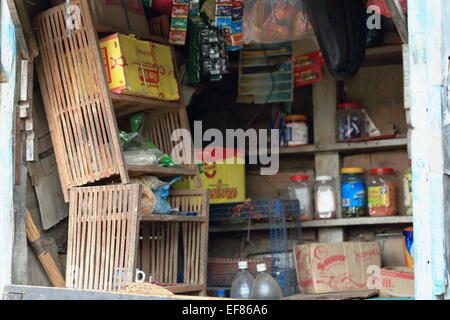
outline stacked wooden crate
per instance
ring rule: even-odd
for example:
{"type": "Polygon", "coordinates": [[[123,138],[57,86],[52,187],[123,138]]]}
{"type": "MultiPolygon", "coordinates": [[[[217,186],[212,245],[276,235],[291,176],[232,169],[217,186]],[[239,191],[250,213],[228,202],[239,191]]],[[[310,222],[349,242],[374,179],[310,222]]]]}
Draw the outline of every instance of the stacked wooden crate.
{"type": "MultiPolygon", "coordinates": [[[[160,263],[173,268],[159,269],[156,281],[173,283],[176,292],[205,292],[205,282],[208,218],[207,203],[207,192],[192,194],[188,191],[174,194],[171,200],[173,205],[183,211],[198,211],[198,217],[140,215],[141,185],[130,184],[129,173],[134,176],[147,175],[170,177],[195,175],[197,171],[192,162],[181,168],[163,168],[155,166],[134,166],[127,169],[120,145],[116,118],[140,111],[148,112],[147,138],[151,140],[164,152],[170,154],[174,144],[170,139],[173,130],[180,128],[189,129],[186,107],[182,101],[170,102],[109,92],[99,46],[98,32],[105,32],[104,28],[94,25],[88,0],[73,0],[70,5],[78,6],[80,14],[79,25],[68,33],[66,5],[56,6],[40,14],[35,21],[40,49],[37,69],[65,200],[70,204],[67,275],[66,286],[70,288],[116,290],[133,281],[136,267],[140,220],[144,231],[141,251],[145,248],[153,263],[160,263]],[[183,234],[184,273],[183,286],[178,285],[174,267],[178,262],[178,229],[183,234]],[[147,233],[157,225],[159,234],[147,233]],[[158,257],[164,245],[167,254],[158,257]],[[154,245],[149,252],[148,241],[154,245]]],[[[151,274],[154,269],[145,269],[151,274]]]]}

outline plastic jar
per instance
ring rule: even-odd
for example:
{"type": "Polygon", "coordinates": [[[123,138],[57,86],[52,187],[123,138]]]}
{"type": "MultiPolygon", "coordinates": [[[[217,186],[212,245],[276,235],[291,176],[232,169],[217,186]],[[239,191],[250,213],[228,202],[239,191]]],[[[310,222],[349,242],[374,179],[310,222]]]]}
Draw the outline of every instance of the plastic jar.
{"type": "Polygon", "coordinates": [[[377,168],[371,170],[367,181],[368,187],[368,199],[369,215],[374,217],[387,216],[392,216],[397,214],[397,202],[396,183],[393,169],[389,168],[377,168]]]}
{"type": "Polygon", "coordinates": [[[341,171],[341,189],[342,211],[342,215],[344,218],[361,217],[367,215],[366,208],[366,186],[363,168],[343,168],[341,171]]]}
{"type": "Polygon", "coordinates": [[[365,137],[366,134],[365,129],[365,115],[360,104],[354,103],[344,103],[338,105],[337,120],[337,142],[347,142],[356,139],[365,137]]]}
{"type": "Polygon", "coordinates": [[[290,115],[285,117],[286,132],[285,132],[287,144],[291,147],[307,145],[309,141],[308,128],[307,123],[306,125],[307,117],[304,115],[290,115]]]}
{"type": "Polygon", "coordinates": [[[298,200],[300,208],[300,219],[303,221],[313,220],[314,218],[312,207],[311,187],[309,181],[309,176],[292,176],[291,179],[292,182],[289,187],[289,196],[290,200],[298,200]]]}
{"type": "Polygon", "coordinates": [[[412,201],[412,174],[411,165],[411,161],[410,159],[408,169],[403,178],[404,204],[406,211],[406,215],[410,216],[413,214],[412,201]]]}
{"type": "Polygon", "coordinates": [[[315,193],[315,219],[336,219],[336,194],[335,185],[333,177],[329,176],[320,176],[316,178],[315,193]]]}

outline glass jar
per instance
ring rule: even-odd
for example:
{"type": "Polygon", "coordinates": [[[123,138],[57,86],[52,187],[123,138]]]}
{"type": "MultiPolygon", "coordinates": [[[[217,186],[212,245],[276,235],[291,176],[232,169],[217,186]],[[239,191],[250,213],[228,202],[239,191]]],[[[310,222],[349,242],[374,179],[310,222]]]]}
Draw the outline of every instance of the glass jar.
{"type": "Polygon", "coordinates": [[[307,117],[304,115],[290,115],[285,118],[285,125],[286,129],[285,136],[288,146],[291,147],[307,145],[309,141],[308,128],[307,123],[306,125],[307,117]]]}
{"type": "Polygon", "coordinates": [[[366,186],[363,168],[343,168],[341,171],[341,189],[342,211],[342,215],[344,218],[361,217],[366,216],[366,186]]]}
{"type": "Polygon", "coordinates": [[[336,194],[335,185],[333,177],[329,176],[320,176],[316,178],[315,193],[315,219],[336,219],[336,194]]]}
{"type": "Polygon", "coordinates": [[[338,105],[337,120],[337,142],[347,142],[356,139],[362,138],[366,136],[365,127],[365,115],[360,104],[354,103],[345,103],[338,105]]]}
{"type": "Polygon", "coordinates": [[[291,179],[292,182],[289,187],[289,196],[290,200],[298,200],[300,209],[300,220],[305,221],[313,220],[314,218],[312,207],[312,194],[308,176],[292,176],[291,179]]]}
{"type": "Polygon", "coordinates": [[[397,214],[397,204],[396,183],[393,169],[389,168],[377,168],[371,170],[367,181],[368,189],[368,199],[369,215],[374,217],[387,216],[392,216],[397,214]]]}
{"type": "Polygon", "coordinates": [[[411,216],[412,216],[413,212],[411,211],[413,210],[412,205],[412,174],[411,165],[411,161],[410,159],[408,169],[403,178],[404,204],[406,212],[406,215],[411,216]]]}

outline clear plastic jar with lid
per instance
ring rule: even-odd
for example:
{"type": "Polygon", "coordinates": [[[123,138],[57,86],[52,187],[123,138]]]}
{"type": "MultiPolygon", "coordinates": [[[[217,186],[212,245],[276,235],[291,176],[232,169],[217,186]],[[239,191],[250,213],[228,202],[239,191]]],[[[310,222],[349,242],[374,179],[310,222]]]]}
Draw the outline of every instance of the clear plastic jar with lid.
{"type": "Polygon", "coordinates": [[[309,182],[309,176],[292,176],[291,179],[292,182],[289,187],[289,196],[290,200],[298,200],[300,207],[300,217],[302,221],[314,220],[312,205],[312,196],[311,186],[309,182]]]}
{"type": "Polygon", "coordinates": [[[315,219],[336,219],[336,194],[335,185],[333,177],[329,176],[320,176],[316,178],[315,193],[315,219]]]}
{"type": "Polygon", "coordinates": [[[397,205],[397,187],[393,169],[389,168],[377,168],[371,170],[367,181],[368,187],[368,199],[369,215],[374,217],[387,216],[392,216],[398,214],[397,205]]]}
{"type": "Polygon", "coordinates": [[[367,215],[366,208],[366,186],[363,168],[343,168],[341,171],[341,189],[342,211],[342,215],[344,218],[361,217],[367,215]]]}
{"type": "Polygon", "coordinates": [[[286,134],[286,139],[288,146],[292,147],[299,146],[307,145],[309,141],[308,128],[307,123],[306,125],[307,117],[304,115],[290,115],[285,117],[286,134]]]}
{"type": "Polygon", "coordinates": [[[366,136],[365,125],[365,116],[362,109],[362,105],[355,103],[344,103],[338,105],[337,120],[337,142],[347,142],[356,139],[362,138],[366,136]]]}

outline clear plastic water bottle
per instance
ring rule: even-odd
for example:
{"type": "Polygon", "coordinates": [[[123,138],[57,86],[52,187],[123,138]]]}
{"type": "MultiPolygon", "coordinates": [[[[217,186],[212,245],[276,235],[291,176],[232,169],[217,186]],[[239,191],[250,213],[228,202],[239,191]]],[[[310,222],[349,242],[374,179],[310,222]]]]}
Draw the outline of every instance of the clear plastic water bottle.
{"type": "Polygon", "coordinates": [[[253,277],[248,270],[248,265],[247,261],[240,261],[238,264],[239,271],[236,275],[232,283],[231,290],[231,298],[236,299],[250,299],[251,289],[254,281],[253,277]]]}
{"type": "Polygon", "coordinates": [[[282,290],[279,286],[277,281],[270,275],[266,273],[267,269],[265,264],[257,264],[257,270],[259,273],[254,282],[252,287],[251,294],[251,299],[272,300],[278,300],[283,298],[282,290]]]}

